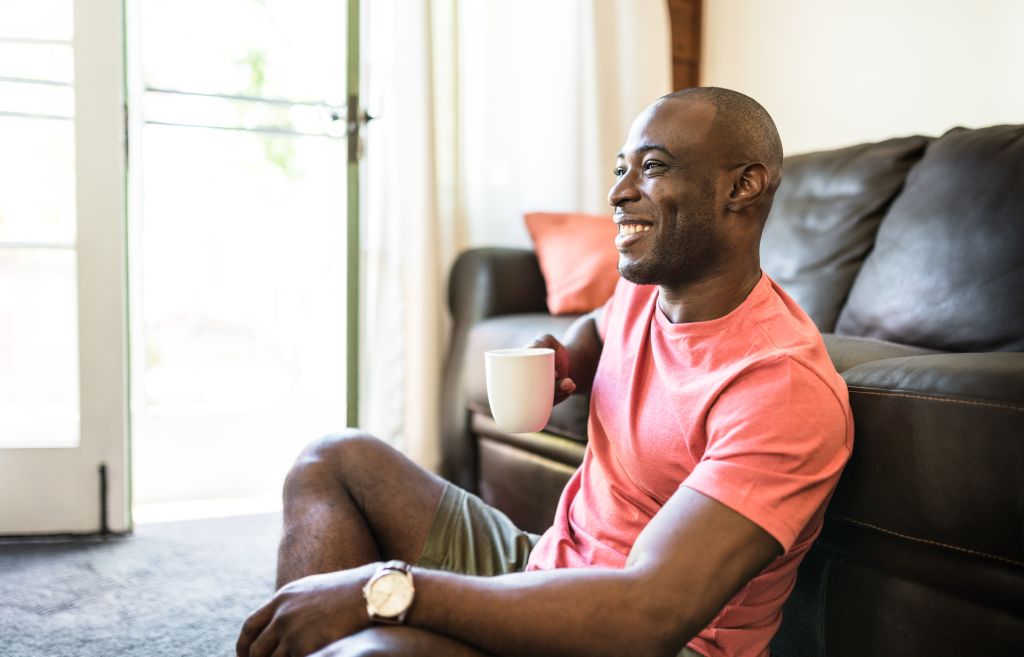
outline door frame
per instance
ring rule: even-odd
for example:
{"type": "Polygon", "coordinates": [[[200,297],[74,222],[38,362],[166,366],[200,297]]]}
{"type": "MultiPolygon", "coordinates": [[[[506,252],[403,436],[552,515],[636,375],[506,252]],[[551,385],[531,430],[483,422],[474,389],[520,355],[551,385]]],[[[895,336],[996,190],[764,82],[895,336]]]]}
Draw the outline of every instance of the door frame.
{"type": "Polygon", "coordinates": [[[15,504],[0,504],[0,535],[69,535],[125,532],[131,529],[129,452],[126,211],[126,153],[124,79],[124,0],[74,0],[75,175],[77,236],[76,240],[80,417],[78,446],[70,447],[0,449],[3,476],[0,497],[17,500],[15,504]]]}

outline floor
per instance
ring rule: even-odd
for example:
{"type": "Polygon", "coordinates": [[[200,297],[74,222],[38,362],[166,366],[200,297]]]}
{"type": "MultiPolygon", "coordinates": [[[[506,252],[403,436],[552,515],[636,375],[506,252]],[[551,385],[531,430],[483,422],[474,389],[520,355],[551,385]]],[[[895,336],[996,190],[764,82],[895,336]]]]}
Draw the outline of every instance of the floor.
{"type": "Polygon", "coordinates": [[[280,513],[138,525],[132,536],[71,541],[0,543],[0,653],[5,657],[232,657],[239,627],[246,616],[272,594],[276,545],[280,530],[280,513]]]}

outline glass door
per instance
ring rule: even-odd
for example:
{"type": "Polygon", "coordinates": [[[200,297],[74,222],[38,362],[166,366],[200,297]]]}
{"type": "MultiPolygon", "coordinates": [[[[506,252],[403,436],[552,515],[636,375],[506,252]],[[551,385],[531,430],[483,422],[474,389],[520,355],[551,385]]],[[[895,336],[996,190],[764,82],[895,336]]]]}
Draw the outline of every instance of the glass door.
{"type": "Polygon", "coordinates": [[[304,443],[346,425],[346,286],[348,282],[347,173],[346,2],[339,0],[133,0],[128,25],[132,119],[131,138],[132,399],[134,490],[140,519],[174,516],[190,501],[214,501],[239,510],[268,508],[278,504],[283,477],[304,443]]]}
{"type": "Polygon", "coordinates": [[[125,531],[129,528],[127,455],[125,241],[125,169],[122,0],[0,0],[0,201],[0,535],[125,531]]]}

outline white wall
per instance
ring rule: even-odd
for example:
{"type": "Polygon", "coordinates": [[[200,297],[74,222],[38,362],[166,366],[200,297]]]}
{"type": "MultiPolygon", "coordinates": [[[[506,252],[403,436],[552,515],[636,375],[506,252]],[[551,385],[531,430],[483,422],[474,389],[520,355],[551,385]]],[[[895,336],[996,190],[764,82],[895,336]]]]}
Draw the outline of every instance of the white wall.
{"type": "Polygon", "coordinates": [[[974,127],[1024,121],[1024,0],[705,0],[701,84],[733,88],[758,99],[775,118],[787,155],[909,134],[937,135],[956,125],[974,127]]]}
{"type": "Polygon", "coordinates": [[[520,0],[505,2],[461,1],[459,6],[459,139],[460,194],[462,215],[468,229],[467,246],[497,245],[530,246],[521,215],[531,211],[576,211],[612,214],[605,198],[613,179],[614,156],[624,140],[631,121],[648,104],[671,89],[669,26],[666,0],[520,0]]]}

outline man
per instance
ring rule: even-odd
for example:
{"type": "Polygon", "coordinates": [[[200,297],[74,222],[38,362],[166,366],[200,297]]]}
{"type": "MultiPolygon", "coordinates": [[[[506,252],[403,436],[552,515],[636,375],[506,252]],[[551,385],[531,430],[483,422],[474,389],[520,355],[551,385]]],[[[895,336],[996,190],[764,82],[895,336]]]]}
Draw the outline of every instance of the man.
{"type": "Polygon", "coordinates": [[[241,657],[388,655],[766,656],[799,562],[820,529],[824,509],[852,447],[852,424],[845,385],[833,368],[811,320],[759,269],[759,238],[781,176],[782,151],[774,123],[761,106],[747,96],[723,89],[697,88],[665,96],[635,120],[615,165],[617,179],[608,196],[617,222],[620,282],[609,303],[574,323],[562,343],[548,335],[534,343],[556,349],[556,402],[579,390],[592,389],[588,444],[584,462],[565,489],[552,527],[539,539],[517,530],[505,516],[419,468],[379,441],[357,433],[323,439],[302,453],[285,484],[285,523],[278,564],[279,593],[245,622],[237,648],[241,657]]]}

